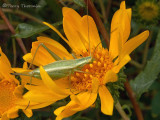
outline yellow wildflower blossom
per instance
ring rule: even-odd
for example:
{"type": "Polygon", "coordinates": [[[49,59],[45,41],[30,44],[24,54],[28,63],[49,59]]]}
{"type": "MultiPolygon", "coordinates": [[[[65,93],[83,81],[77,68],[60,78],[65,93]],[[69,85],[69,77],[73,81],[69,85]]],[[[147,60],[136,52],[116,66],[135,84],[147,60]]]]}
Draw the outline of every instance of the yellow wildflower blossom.
{"type": "MultiPolygon", "coordinates": [[[[17,102],[21,100],[23,91],[21,84],[20,86],[18,80],[12,75],[9,73],[13,73],[9,60],[7,58],[0,48],[0,120],[9,120],[11,117],[12,119],[18,117],[18,110],[20,109],[16,104],[17,102]]],[[[31,117],[32,115],[32,111],[29,109],[25,110],[24,108],[23,111],[28,117],[31,117]]]]}
{"type": "MultiPolygon", "coordinates": [[[[40,67],[40,72],[42,80],[46,87],[47,88],[42,92],[42,86],[29,86],[31,87],[28,92],[28,96],[25,96],[25,99],[35,98],[31,100],[38,102],[46,98],[42,98],[46,96],[49,100],[50,94],[41,95],[37,99],[35,94],[32,94],[33,91],[39,94],[44,91],[47,92],[51,91],[57,93],[55,96],[59,95],[64,97],[64,95],[71,97],[71,101],[65,106],[63,106],[54,111],[57,116],[56,120],[60,120],[64,118],[68,117],[74,114],[79,111],[86,109],[96,102],[97,94],[99,94],[101,102],[101,110],[104,114],[108,115],[112,115],[114,102],[112,96],[109,91],[105,85],[109,82],[113,82],[117,81],[117,74],[122,67],[131,60],[129,55],[132,51],[145,41],[149,35],[149,31],[145,31],[135,37],[128,40],[130,33],[131,13],[131,9],[126,9],[125,2],[123,1],[120,6],[120,9],[114,14],[111,25],[111,34],[110,45],[109,50],[102,47],[98,31],[95,24],[93,19],[88,15],[81,17],[77,12],[70,8],[64,7],[63,10],[63,27],[65,34],[68,39],[64,38],[60,32],[51,25],[45,22],[43,23],[47,25],[57,33],[72,49],[76,56],[81,57],[85,57],[90,55],[90,50],[94,59],[93,63],[85,65],[81,70],[85,72],[75,72],[72,76],[71,74],[71,79],[65,78],[58,80],[53,81],[42,67],[40,67]]],[[[48,48],[63,59],[64,57],[67,59],[73,59],[73,57],[69,54],[65,48],[55,41],[49,38],[45,37],[38,37],[38,41],[33,43],[31,53],[26,54],[23,58],[28,62],[32,61],[37,46],[41,43],[45,44],[48,48]]],[[[50,63],[56,61],[46,51],[43,47],[40,47],[33,62],[36,66],[42,66],[50,63]]]]}

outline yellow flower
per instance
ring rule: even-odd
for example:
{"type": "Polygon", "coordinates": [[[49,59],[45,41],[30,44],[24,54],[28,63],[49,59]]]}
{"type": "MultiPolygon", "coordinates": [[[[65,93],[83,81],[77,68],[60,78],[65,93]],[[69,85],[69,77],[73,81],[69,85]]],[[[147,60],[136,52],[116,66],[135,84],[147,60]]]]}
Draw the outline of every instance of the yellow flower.
{"type": "MultiPolygon", "coordinates": [[[[71,79],[65,78],[58,80],[52,80],[44,69],[40,67],[40,72],[42,80],[46,87],[45,91],[41,86],[29,86],[31,87],[28,92],[29,96],[25,96],[25,99],[35,98],[31,100],[36,100],[36,102],[41,102],[41,98],[45,103],[43,96],[49,99],[50,93],[36,97],[36,95],[31,93],[34,92],[41,95],[41,92],[49,92],[57,93],[55,98],[57,101],[60,97],[56,99],[57,95],[63,96],[63,97],[70,95],[71,101],[65,106],[63,106],[54,111],[57,116],[56,120],[60,120],[64,118],[68,117],[74,114],[79,111],[83,110],[91,106],[96,100],[98,93],[101,100],[101,110],[104,114],[108,115],[112,115],[113,109],[114,101],[109,91],[105,85],[109,82],[113,82],[117,81],[117,74],[122,67],[131,60],[129,55],[132,51],[145,41],[149,35],[149,31],[146,31],[133,38],[129,40],[128,39],[130,33],[131,13],[131,9],[126,9],[124,0],[120,5],[120,9],[114,14],[111,25],[111,35],[109,51],[107,49],[103,48],[100,39],[96,26],[92,17],[86,15],[86,16],[81,17],[77,12],[70,8],[64,7],[63,10],[63,28],[66,36],[68,40],[63,37],[59,31],[55,29],[51,24],[43,23],[47,25],[57,33],[72,49],[76,56],[81,57],[85,57],[90,55],[90,50],[94,59],[93,63],[85,65],[81,70],[85,72],[75,72],[72,76],[71,74],[71,79]],[[90,38],[90,43],[88,42],[90,38]]],[[[38,37],[38,41],[33,43],[31,53],[26,54],[23,58],[27,61],[31,63],[33,56],[38,45],[41,43],[45,44],[48,48],[63,59],[64,57],[67,59],[73,59],[73,57],[69,54],[65,48],[55,41],[49,38],[45,37],[38,37]]],[[[33,64],[40,66],[45,65],[55,61],[43,47],[40,47],[37,53],[33,64]]],[[[54,94],[50,99],[54,98],[54,94]]]]}
{"type": "Polygon", "coordinates": [[[159,8],[160,2],[158,2],[154,0],[138,0],[140,1],[136,1],[135,9],[134,10],[134,14],[135,20],[137,20],[143,24],[147,24],[148,25],[153,24],[157,24],[159,19],[160,19],[160,6],[159,8]]]}
{"type": "Polygon", "coordinates": [[[138,5],[138,10],[137,10],[140,17],[141,15],[141,18],[147,21],[153,21],[156,17],[157,19],[160,13],[159,5],[155,2],[153,1],[144,1],[138,4],[139,6],[138,5]]]}
{"type": "MultiPolygon", "coordinates": [[[[21,79],[22,79],[22,83],[28,91],[28,92],[24,94],[22,99],[20,100],[22,101],[17,102],[17,105],[22,109],[37,109],[45,107],[50,105],[57,101],[65,98],[69,95],[70,91],[66,89],[64,89],[65,85],[67,86],[68,83],[65,79],[66,84],[62,86],[60,86],[56,85],[62,82],[63,84],[64,79],[58,80],[59,81],[54,81],[51,79],[50,78],[46,72],[42,69],[41,72],[42,81],[36,78],[32,78],[32,81],[30,81],[30,79],[31,77],[20,75],[21,79]],[[29,84],[29,85],[27,84],[28,82],[29,84]],[[30,84],[31,82],[31,86],[30,84]]],[[[26,72],[31,70],[28,70],[27,63],[25,62],[23,66],[23,69],[19,68],[12,68],[15,72],[20,73],[26,72]]]]}
{"type": "MultiPolygon", "coordinates": [[[[13,73],[10,63],[5,55],[0,48],[0,120],[9,120],[10,118],[14,118],[18,117],[18,111],[20,108],[15,104],[20,100],[21,100],[22,95],[23,91],[21,84],[20,86],[18,80],[12,75],[9,73],[13,73]]],[[[29,109],[27,110],[23,109],[23,112],[29,117],[33,116],[32,115],[32,111],[29,109]]]]}

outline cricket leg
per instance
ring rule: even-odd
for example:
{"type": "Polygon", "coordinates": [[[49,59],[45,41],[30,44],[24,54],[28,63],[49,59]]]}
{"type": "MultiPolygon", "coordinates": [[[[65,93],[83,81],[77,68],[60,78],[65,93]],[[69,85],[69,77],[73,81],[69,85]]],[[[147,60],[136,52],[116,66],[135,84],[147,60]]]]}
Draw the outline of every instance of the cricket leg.
{"type": "Polygon", "coordinates": [[[72,90],[71,87],[72,89],[71,84],[71,73],[73,72],[70,72],[69,78],[69,82],[70,90],[72,94],[71,99],[78,103],[79,105],[81,103],[77,96],[76,95],[72,90]]]}
{"type": "Polygon", "coordinates": [[[71,83],[71,74],[72,72],[70,70],[69,75],[69,84],[70,92],[74,94],[72,90],[70,89],[72,88],[71,83]]]}
{"type": "Polygon", "coordinates": [[[25,111],[26,109],[27,111],[28,106],[29,108],[30,102],[29,100],[27,107],[26,105],[25,111]]]}
{"type": "Polygon", "coordinates": [[[40,43],[37,48],[34,55],[31,63],[28,69],[30,69],[32,65],[38,51],[38,50],[40,47],[41,45],[45,50],[46,48],[46,50],[56,61],[61,60],[62,60],[62,59],[48,48],[42,43],[40,43]]]}

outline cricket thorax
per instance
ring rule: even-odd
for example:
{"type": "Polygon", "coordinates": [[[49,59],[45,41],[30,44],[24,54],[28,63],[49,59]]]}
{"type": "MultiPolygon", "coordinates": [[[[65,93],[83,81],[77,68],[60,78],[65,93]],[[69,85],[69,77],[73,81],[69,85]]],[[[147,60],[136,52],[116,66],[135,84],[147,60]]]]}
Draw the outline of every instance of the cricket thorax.
{"type": "MultiPolygon", "coordinates": [[[[100,48],[95,51],[94,50],[94,54],[92,51],[93,56],[93,60],[95,61],[91,62],[93,63],[87,64],[82,68],[82,71],[85,71],[83,72],[75,72],[74,75],[71,76],[71,89],[72,89],[76,91],[84,91],[89,90],[89,92],[92,88],[92,81],[95,77],[96,78],[99,80],[99,84],[102,85],[103,83],[104,76],[107,71],[113,68],[114,64],[113,65],[112,59],[109,54],[107,49],[101,48],[100,48]]],[[[84,57],[89,56],[89,52],[83,52],[82,55],[84,57]]]]}

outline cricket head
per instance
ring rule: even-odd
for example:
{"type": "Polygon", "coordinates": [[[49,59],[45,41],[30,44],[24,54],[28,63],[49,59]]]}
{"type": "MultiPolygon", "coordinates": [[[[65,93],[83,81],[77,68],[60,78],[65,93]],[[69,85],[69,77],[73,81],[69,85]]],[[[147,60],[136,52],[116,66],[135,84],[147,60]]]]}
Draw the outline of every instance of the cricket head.
{"type": "Polygon", "coordinates": [[[87,64],[88,62],[88,64],[93,62],[94,60],[94,58],[90,56],[86,57],[85,58],[87,64]]]}
{"type": "Polygon", "coordinates": [[[80,67],[80,68],[86,65],[87,64],[89,64],[93,62],[93,58],[90,56],[86,56],[88,57],[85,57],[78,59],[75,60],[76,64],[76,67],[80,67]]]}

